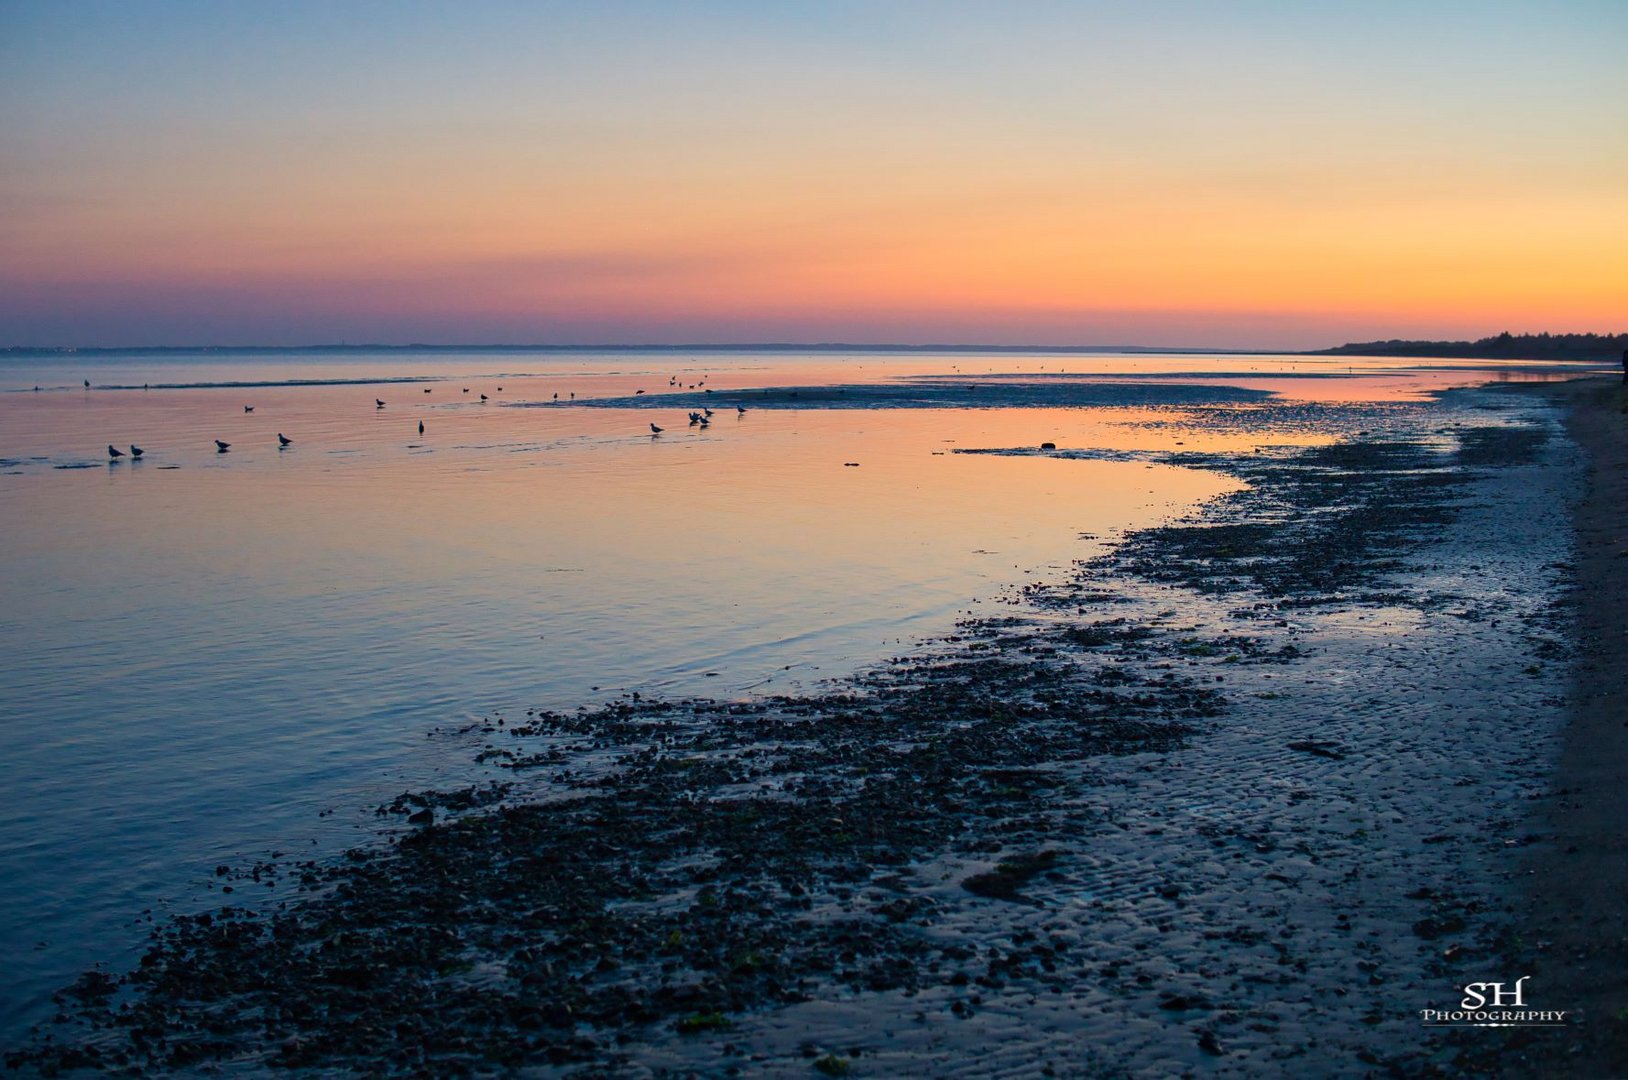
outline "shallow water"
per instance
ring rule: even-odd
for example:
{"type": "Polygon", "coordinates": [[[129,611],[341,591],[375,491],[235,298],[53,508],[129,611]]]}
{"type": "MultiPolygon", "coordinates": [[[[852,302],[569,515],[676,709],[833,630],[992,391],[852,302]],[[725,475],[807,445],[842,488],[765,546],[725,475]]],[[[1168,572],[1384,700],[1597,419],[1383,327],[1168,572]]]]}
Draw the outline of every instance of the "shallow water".
{"type": "Polygon", "coordinates": [[[405,788],[460,783],[479,775],[466,742],[425,737],[480,716],[602,700],[623,693],[730,696],[791,691],[878,661],[994,602],[1028,575],[1096,554],[1118,531],[1153,524],[1233,484],[1212,474],[1127,461],[953,455],[952,449],[1056,444],[1066,449],[1247,450],[1258,432],[1146,405],[1149,383],[1241,387],[1327,401],[1400,396],[1489,377],[1476,366],[1262,357],[349,353],[329,356],[151,356],[0,360],[0,650],[0,752],[7,794],[0,804],[0,954],[8,959],[0,1000],[5,1041],[49,1013],[48,994],[93,961],[126,959],[141,940],[137,913],[193,908],[214,900],[211,869],[277,850],[327,851],[379,829],[370,808],[405,788]],[[688,425],[689,404],[767,387],[873,386],[910,377],[978,377],[1003,388],[1001,397],[920,407],[806,408],[802,402],[720,409],[707,430],[688,425]],[[1121,406],[1063,407],[1033,387],[1085,376],[1127,388],[1121,406]],[[145,448],[143,460],[106,460],[108,441],[145,448]]]}

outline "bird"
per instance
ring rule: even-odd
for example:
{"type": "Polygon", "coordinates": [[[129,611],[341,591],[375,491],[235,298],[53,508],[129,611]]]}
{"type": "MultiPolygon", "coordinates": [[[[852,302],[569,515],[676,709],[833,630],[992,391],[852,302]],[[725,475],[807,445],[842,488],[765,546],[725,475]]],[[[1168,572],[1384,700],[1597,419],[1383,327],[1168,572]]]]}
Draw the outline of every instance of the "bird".
{"type": "Polygon", "coordinates": [[[382,408],[386,405],[384,401],[376,398],[376,408],[382,408]]]}
{"type": "Polygon", "coordinates": [[[704,408],[703,411],[706,418],[710,418],[713,414],[713,410],[709,408],[704,408]]]}
{"type": "Polygon", "coordinates": [[[502,392],[503,388],[503,387],[499,386],[497,387],[496,388],[497,392],[502,392]]]}
{"type": "Polygon", "coordinates": [[[115,459],[124,456],[124,453],[111,444],[109,444],[107,450],[108,448],[109,459],[115,459]]]}
{"type": "Polygon", "coordinates": [[[140,459],[145,451],[141,448],[131,444],[129,449],[130,451],[130,456],[134,459],[140,459]]]}
{"type": "Polygon", "coordinates": [[[423,422],[419,420],[418,427],[418,432],[420,435],[424,434],[425,426],[423,422]]]}
{"type": "Polygon", "coordinates": [[[644,389],[639,389],[635,391],[635,396],[642,395],[646,392],[644,389]]]}
{"type": "Polygon", "coordinates": [[[218,453],[226,453],[230,448],[231,444],[217,439],[215,443],[218,453]]]}
{"type": "Polygon", "coordinates": [[[654,435],[659,435],[664,429],[650,422],[650,429],[654,435]]]}
{"type": "Polygon", "coordinates": [[[484,402],[488,400],[488,395],[483,392],[480,396],[480,401],[484,402]]]}
{"type": "Polygon", "coordinates": [[[699,420],[699,426],[703,429],[710,427],[710,420],[704,417],[699,420]]]}
{"type": "Polygon", "coordinates": [[[244,413],[252,413],[254,406],[244,405],[244,413]]]}
{"type": "Polygon", "coordinates": [[[86,389],[90,388],[90,382],[88,379],[84,379],[83,384],[86,389]]]}
{"type": "Polygon", "coordinates": [[[285,447],[291,444],[293,440],[287,437],[283,433],[278,433],[278,439],[280,448],[285,447]]]}
{"type": "Polygon", "coordinates": [[[431,392],[431,388],[424,388],[423,392],[427,394],[431,392]]]}
{"type": "Polygon", "coordinates": [[[462,388],[462,393],[466,394],[470,392],[470,388],[462,388]]]}
{"type": "Polygon", "coordinates": [[[695,412],[688,413],[690,425],[695,425],[700,422],[701,418],[700,414],[695,412]]]}
{"type": "Polygon", "coordinates": [[[748,410],[742,405],[737,405],[737,415],[744,415],[748,410]]]}

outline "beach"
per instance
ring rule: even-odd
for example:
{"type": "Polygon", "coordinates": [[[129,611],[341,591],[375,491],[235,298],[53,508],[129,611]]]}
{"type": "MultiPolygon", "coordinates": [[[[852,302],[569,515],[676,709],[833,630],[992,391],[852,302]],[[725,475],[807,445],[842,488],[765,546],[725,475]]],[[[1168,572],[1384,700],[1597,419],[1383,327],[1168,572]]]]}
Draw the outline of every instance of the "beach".
{"type": "Polygon", "coordinates": [[[1546,841],[1534,849],[1525,871],[1530,886],[1520,960],[1576,1009],[1585,1023],[1562,1040],[1519,1038],[1486,1064],[1507,1076],[1628,1076],[1628,1028],[1623,1011],[1628,1001],[1628,938],[1623,934],[1628,897],[1628,851],[1622,826],[1622,793],[1628,781],[1628,688],[1624,684],[1625,611],[1628,607],[1628,548],[1623,541],[1622,507],[1628,503],[1628,387],[1600,379],[1563,384],[1554,395],[1566,412],[1567,432],[1588,454],[1588,484],[1574,516],[1577,542],[1575,612],[1576,649],[1570,718],[1550,792],[1536,813],[1546,841]]]}
{"type": "Polygon", "coordinates": [[[1623,769],[1617,516],[1623,480],[1617,388],[1580,384],[1442,390],[1428,403],[1206,401],[1181,423],[1243,441],[1236,449],[956,447],[963,455],[1123,462],[1215,472],[1235,485],[1178,518],[1132,530],[1049,572],[1028,576],[949,632],[832,685],[745,697],[623,695],[609,703],[495,713],[437,736],[474,750],[501,778],[450,790],[411,789],[377,807],[398,838],[332,859],[280,856],[218,867],[225,906],[163,920],[134,970],[88,973],[61,997],[65,1022],[7,1059],[17,1069],[300,1069],[455,1075],[1322,1076],[1499,1074],[1606,1075],[1622,1066],[1609,972],[1621,973],[1621,842],[1610,808],[1623,769]],[[1559,1030],[1446,1027],[1470,983],[1513,983],[1528,975],[1523,1007],[1567,1014],[1559,1030]]]}

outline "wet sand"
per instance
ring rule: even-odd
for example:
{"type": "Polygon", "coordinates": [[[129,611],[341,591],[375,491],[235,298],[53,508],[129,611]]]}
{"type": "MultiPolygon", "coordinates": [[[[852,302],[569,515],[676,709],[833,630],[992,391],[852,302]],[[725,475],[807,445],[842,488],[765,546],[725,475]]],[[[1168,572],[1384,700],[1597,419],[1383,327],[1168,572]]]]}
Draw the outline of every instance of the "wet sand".
{"type": "Polygon", "coordinates": [[[1545,390],[1566,409],[1566,430],[1588,456],[1587,488],[1576,510],[1576,646],[1570,716],[1551,792],[1536,815],[1548,842],[1534,849],[1528,866],[1530,902],[1517,961],[1554,999],[1575,1010],[1579,1022],[1563,1039],[1513,1038],[1502,1056],[1480,1060],[1508,1077],[1628,1077],[1628,817],[1623,794],[1628,791],[1628,522],[1628,389],[1613,380],[1584,380],[1545,390]]]}
{"type": "MultiPolygon", "coordinates": [[[[1597,764],[1599,739],[1561,758],[1570,678],[1572,531],[1583,463],[1545,398],[1493,390],[1446,393],[1433,405],[1209,407],[1187,420],[1260,435],[1249,455],[1151,454],[1147,460],[1227,471],[1250,485],[1179,522],[1129,535],[1108,555],[1010,592],[1003,617],[966,620],[956,633],[826,693],[746,702],[620,700],[595,709],[494,718],[471,733],[499,768],[547,780],[543,797],[518,800],[502,785],[453,793],[409,793],[379,810],[404,822],[401,839],[330,865],[289,861],[220,869],[239,901],[212,915],[170,921],[135,972],[89,974],[62,996],[66,1023],[9,1060],[20,1069],[89,1066],[160,1074],[209,1064],[435,1075],[1333,1076],[1478,1074],[1569,1051],[1580,1029],[1541,1032],[1513,1047],[1501,1033],[1428,1028],[1420,1010],[1454,1008],[1468,981],[1514,979],[1528,921],[1526,864],[1551,846],[1538,817],[1559,761],[1597,764]],[[1340,436],[1332,447],[1274,446],[1273,435],[1299,424],[1340,436]]],[[[1603,866],[1621,846],[1595,796],[1612,778],[1577,772],[1591,813],[1558,819],[1603,866]]],[[[1570,1010],[1566,978],[1557,966],[1528,1004],[1570,1010]]],[[[1610,895],[1581,899],[1604,917],[1610,895]]],[[[1575,943],[1597,945],[1585,921],[1575,943]]]]}

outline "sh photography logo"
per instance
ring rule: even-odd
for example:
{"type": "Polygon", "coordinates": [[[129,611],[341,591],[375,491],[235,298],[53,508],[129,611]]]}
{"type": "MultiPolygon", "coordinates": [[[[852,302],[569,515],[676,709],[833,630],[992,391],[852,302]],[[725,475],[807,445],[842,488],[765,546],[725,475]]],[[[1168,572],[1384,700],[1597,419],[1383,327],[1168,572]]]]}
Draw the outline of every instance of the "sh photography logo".
{"type": "Polygon", "coordinates": [[[1567,1027],[1567,1011],[1539,1009],[1527,1007],[1525,984],[1532,976],[1523,976],[1511,983],[1499,982],[1471,982],[1462,987],[1464,995],[1457,1009],[1420,1009],[1423,1024],[1428,1027],[1567,1027]]]}

